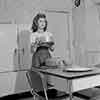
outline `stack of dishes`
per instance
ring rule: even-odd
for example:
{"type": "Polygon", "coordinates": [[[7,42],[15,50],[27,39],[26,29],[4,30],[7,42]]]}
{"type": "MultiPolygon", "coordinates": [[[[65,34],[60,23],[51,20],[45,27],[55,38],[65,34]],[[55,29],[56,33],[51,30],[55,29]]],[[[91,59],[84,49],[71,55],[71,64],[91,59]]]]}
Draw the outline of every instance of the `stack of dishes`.
{"type": "Polygon", "coordinates": [[[51,39],[47,37],[40,37],[40,44],[38,45],[43,46],[49,47],[53,45],[54,45],[54,41],[51,39]]]}
{"type": "Polygon", "coordinates": [[[55,42],[49,41],[51,42],[43,42],[39,44],[41,46],[50,47],[55,44],[53,43],[55,42]]]}
{"type": "Polygon", "coordinates": [[[62,60],[58,57],[52,57],[54,58],[50,58],[46,60],[46,66],[51,67],[56,67],[60,66],[62,60]]]}
{"type": "Polygon", "coordinates": [[[75,65],[68,67],[64,68],[64,71],[71,72],[84,72],[91,71],[95,68],[91,67],[83,67],[76,65],[75,65]]]}

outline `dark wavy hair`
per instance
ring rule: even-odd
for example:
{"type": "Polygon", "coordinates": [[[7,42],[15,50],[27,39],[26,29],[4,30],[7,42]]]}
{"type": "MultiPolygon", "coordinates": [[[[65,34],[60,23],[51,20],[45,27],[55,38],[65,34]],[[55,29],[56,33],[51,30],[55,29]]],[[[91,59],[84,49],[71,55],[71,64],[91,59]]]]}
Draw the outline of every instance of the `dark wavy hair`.
{"type": "MultiPolygon", "coordinates": [[[[43,18],[46,19],[46,15],[42,13],[38,13],[34,18],[33,21],[31,29],[32,29],[32,32],[36,32],[38,29],[38,22],[39,18],[43,18]]],[[[44,31],[46,31],[47,27],[47,20],[45,20],[46,26],[45,24],[44,31]]]]}

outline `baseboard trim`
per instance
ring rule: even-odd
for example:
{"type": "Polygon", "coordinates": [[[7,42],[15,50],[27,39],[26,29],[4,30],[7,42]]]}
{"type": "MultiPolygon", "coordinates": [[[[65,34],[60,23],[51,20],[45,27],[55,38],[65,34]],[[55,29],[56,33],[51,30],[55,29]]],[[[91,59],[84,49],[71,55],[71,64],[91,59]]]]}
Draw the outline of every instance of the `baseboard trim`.
{"type": "Polygon", "coordinates": [[[23,92],[15,94],[8,95],[1,97],[0,96],[0,100],[17,100],[23,98],[28,98],[33,96],[31,95],[30,91],[26,91],[28,92],[23,92]]]}
{"type": "MultiPolygon", "coordinates": [[[[32,97],[32,93],[31,95],[30,91],[25,91],[27,92],[23,92],[9,95],[4,96],[0,98],[0,100],[17,100],[27,98],[31,98],[32,97]]],[[[64,98],[69,95],[64,92],[58,91],[55,89],[51,89],[47,91],[48,97],[49,98],[64,98]]],[[[39,95],[43,95],[44,98],[44,95],[41,91],[42,94],[39,95]]]]}
{"type": "MultiPolygon", "coordinates": [[[[24,92],[13,94],[8,95],[0,97],[0,100],[17,100],[27,98],[31,98],[32,97],[32,93],[31,95],[30,91],[25,91],[27,92],[24,92]]],[[[73,95],[77,97],[86,99],[86,100],[90,99],[90,98],[77,92],[73,93],[73,95]]],[[[62,96],[59,96],[58,97],[59,99],[59,97],[62,98],[60,97],[65,98],[67,96],[68,98],[68,94],[63,94],[61,95],[61,92],[60,95],[62,96]]],[[[51,92],[50,94],[52,94],[51,92]]],[[[62,91],[62,93],[63,93],[63,92],[62,91]]],[[[53,95],[54,95],[54,94],[53,93],[53,95]]],[[[52,98],[52,97],[51,96],[51,98],[52,98]]],[[[54,98],[54,97],[53,96],[53,98],[54,98]]],[[[56,98],[57,98],[57,97],[56,97],[56,98]]]]}

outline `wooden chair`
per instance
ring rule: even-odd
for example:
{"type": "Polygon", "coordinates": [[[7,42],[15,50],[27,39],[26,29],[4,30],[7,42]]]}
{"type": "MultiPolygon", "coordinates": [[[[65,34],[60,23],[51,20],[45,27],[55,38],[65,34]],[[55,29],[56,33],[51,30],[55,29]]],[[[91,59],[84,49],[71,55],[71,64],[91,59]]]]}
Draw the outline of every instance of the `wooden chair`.
{"type": "Polygon", "coordinates": [[[45,96],[45,99],[48,100],[46,89],[47,88],[46,83],[46,82],[41,76],[39,72],[35,71],[32,71],[30,70],[26,72],[26,74],[29,84],[31,88],[31,93],[33,96],[34,100],[35,100],[35,98],[36,96],[42,98],[42,96],[40,94],[41,91],[43,91],[45,96]]]}
{"type": "MultiPolygon", "coordinates": [[[[52,99],[53,97],[56,98],[55,96],[58,91],[57,90],[52,88],[53,87],[47,87],[47,83],[44,77],[42,77],[41,73],[35,70],[30,71],[32,70],[30,70],[26,72],[26,75],[31,89],[30,90],[30,91],[33,96],[34,100],[36,100],[36,97],[40,98],[41,100],[45,100],[43,99],[47,100],[49,100],[47,99],[51,97],[48,95],[52,95],[52,99]]],[[[65,92],[61,92],[59,91],[60,96],[57,97],[59,98],[63,98],[61,97],[65,98],[67,96],[65,92]]]]}

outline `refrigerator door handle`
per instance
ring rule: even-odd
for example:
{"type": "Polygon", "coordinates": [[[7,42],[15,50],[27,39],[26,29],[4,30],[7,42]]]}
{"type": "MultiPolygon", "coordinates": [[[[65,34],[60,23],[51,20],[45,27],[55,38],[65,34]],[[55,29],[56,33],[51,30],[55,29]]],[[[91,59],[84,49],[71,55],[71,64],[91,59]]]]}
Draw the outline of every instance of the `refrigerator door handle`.
{"type": "Polygon", "coordinates": [[[14,51],[15,56],[18,52],[18,54],[22,53],[24,56],[25,52],[25,49],[23,48],[15,48],[14,51]]]}
{"type": "Polygon", "coordinates": [[[23,47],[22,50],[23,56],[25,52],[25,49],[23,47]]]}
{"type": "Polygon", "coordinates": [[[16,56],[17,52],[17,48],[14,49],[14,53],[16,56]]]}

